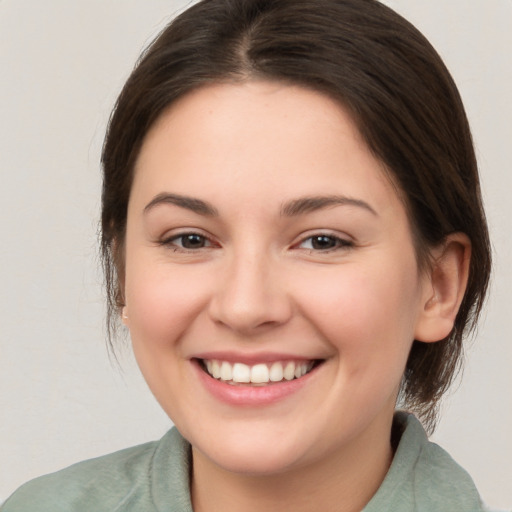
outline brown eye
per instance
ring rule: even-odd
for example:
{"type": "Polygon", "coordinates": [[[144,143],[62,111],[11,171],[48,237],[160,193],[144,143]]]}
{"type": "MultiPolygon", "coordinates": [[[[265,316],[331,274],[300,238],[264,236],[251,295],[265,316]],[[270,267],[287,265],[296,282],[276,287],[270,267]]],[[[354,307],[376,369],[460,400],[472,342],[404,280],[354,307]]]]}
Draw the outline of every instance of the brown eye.
{"type": "Polygon", "coordinates": [[[173,237],[162,243],[164,244],[173,247],[177,250],[181,249],[188,250],[196,250],[208,247],[210,247],[212,244],[208,238],[200,234],[196,233],[184,233],[173,237]]]}
{"type": "Polygon", "coordinates": [[[207,242],[206,238],[200,235],[196,234],[187,234],[180,237],[182,247],[189,249],[196,249],[205,247],[207,242]]]}
{"type": "Polygon", "coordinates": [[[329,249],[333,248],[337,246],[337,240],[333,237],[323,235],[319,236],[311,237],[311,245],[313,249],[318,250],[322,250],[329,249]]]}
{"type": "Polygon", "coordinates": [[[329,235],[320,234],[313,236],[307,238],[302,241],[299,247],[303,249],[307,249],[313,251],[327,251],[336,249],[352,247],[352,243],[348,241],[335,236],[329,235]]]}

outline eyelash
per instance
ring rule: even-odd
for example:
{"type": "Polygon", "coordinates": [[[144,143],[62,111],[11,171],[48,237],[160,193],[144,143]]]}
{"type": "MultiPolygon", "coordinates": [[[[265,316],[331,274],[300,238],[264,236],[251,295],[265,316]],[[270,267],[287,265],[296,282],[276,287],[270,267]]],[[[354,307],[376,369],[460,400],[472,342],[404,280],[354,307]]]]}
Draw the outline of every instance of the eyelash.
{"type": "MultiPolygon", "coordinates": [[[[350,241],[331,234],[327,234],[320,233],[306,237],[292,247],[302,249],[312,253],[328,253],[342,249],[350,249],[354,247],[354,243],[350,241]],[[329,247],[314,247],[315,240],[320,243],[331,242],[333,245],[329,247]],[[310,240],[311,247],[300,247],[310,240]],[[324,242],[319,242],[321,238],[324,242]]],[[[175,235],[160,242],[160,245],[171,247],[174,251],[185,252],[196,252],[202,249],[207,249],[215,246],[214,242],[208,237],[200,233],[191,231],[175,235]],[[194,237],[204,244],[199,247],[184,247],[186,237],[194,237]],[[181,239],[181,244],[176,243],[181,239]]]]}
{"type": "Polygon", "coordinates": [[[307,251],[311,253],[328,253],[339,250],[346,249],[344,250],[350,249],[354,247],[354,243],[351,241],[337,236],[332,234],[319,233],[317,234],[311,235],[301,240],[296,246],[300,248],[304,244],[309,241],[311,241],[311,247],[302,247],[302,249],[307,251]],[[333,246],[325,248],[314,248],[313,246],[315,238],[318,242],[319,239],[326,239],[332,242],[333,246]]]}
{"type": "Polygon", "coordinates": [[[208,237],[200,233],[195,232],[191,231],[174,235],[159,242],[160,245],[165,246],[172,248],[175,252],[195,252],[201,249],[206,249],[214,246],[213,241],[208,237]],[[201,240],[205,245],[200,247],[192,248],[188,248],[183,246],[183,241],[188,237],[195,237],[201,240]],[[181,239],[181,245],[178,245],[176,242],[181,239]]]}

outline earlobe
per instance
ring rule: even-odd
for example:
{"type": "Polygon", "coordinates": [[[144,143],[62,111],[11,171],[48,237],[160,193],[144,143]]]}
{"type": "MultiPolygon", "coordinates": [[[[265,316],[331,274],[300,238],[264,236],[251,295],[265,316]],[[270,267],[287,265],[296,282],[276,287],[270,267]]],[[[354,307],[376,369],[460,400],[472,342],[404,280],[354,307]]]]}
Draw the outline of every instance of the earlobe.
{"type": "Polygon", "coordinates": [[[122,318],[122,322],[127,326],[129,325],[129,318],[127,312],[127,306],[123,306],[122,311],[122,315],[121,313],[122,318]]]}
{"type": "Polygon", "coordinates": [[[111,247],[111,254],[113,263],[115,270],[116,288],[115,295],[115,299],[117,307],[121,307],[121,316],[122,322],[126,325],[128,325],[128,319],[126,302],[125,297],[125,254],[124,241],[120,242],[116,237],[112,242],[111,247]]]}
{"type": "Polygon", "coordinates": [[[471,254],[471,244],[469,238],[463,233],[454,233],[446,237],[444,243],[433,251],[433,263],[427,276],[428,282],[425,288],[425,295],[422,303],[423,307],[416,328],[415,339],[424,342],[434,342],[439,341],[447,337],[453,329],[455,319],[464,296],[468,279],[471,254]]]}

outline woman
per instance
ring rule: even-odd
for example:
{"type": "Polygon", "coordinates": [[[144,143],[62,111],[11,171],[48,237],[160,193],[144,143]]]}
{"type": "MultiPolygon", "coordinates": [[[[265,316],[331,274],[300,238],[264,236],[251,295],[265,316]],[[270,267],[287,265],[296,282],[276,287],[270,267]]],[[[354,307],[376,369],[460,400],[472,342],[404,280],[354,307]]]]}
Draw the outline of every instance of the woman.
{"type": "Polygon", "coordinates": [[[442,450],[428,442],[418,419],[405,413],[394,414],[396,403],[417,414],[429,431],[435,424],[437,406],[459,364],[463,337],[475,324],[485,296],[490,268],[490,251],[469,127],[455,85],[433,48],[411,25],[375,0],[306,1],[272,0],[225,1],[201,1],[177,18],[146,51],[118,99],[105,141],[102,234],[112,336],[119,316],[129,329],[137,361],[154,395],[177,427],[160,441],[80,464],[25,485],[7,501],[2,510],[188,510],[197,511],[293,507],[299,510],[484,510],[470,477],[442,450]]]}

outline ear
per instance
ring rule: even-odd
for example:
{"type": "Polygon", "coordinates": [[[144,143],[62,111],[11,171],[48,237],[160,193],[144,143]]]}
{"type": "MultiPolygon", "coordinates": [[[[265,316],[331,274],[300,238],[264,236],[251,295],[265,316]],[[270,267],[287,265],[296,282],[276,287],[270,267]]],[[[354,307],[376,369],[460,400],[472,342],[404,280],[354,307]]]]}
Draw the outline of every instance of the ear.
{"type": "Polygon", "coordinates": [[[425,291],[422,301],[422,307],[415,331],[415,339],[424,342],[434,342],[439,341],[447,337],[453,329],[455,319],[464,296],[468,279],[471,254],[471,243],[468,237],[463,233],[454,233],[447,236],[444,242],[432,251],[433,260],[431,268],[425,274],[425,291]]]}
{"type": "Polygon", "coordinates": [[[121,316],[122,322],[126,325],[128,325],[128,319],[125,295],[125,256],[124,239],[121,243],[117,238],[113,238],[111,246],[111,254],[112,260],[115,270],[114,279],[116,280],[115,284],[117,289],[115,293],[116,305],[121,308],[121,316]]]}
{"type": "Polygon", "coordinates": [[[121,314],[122,321],[124,325],[129,326],[129,319],[127,311],[127,306],[123,306],[121,314]]]}

